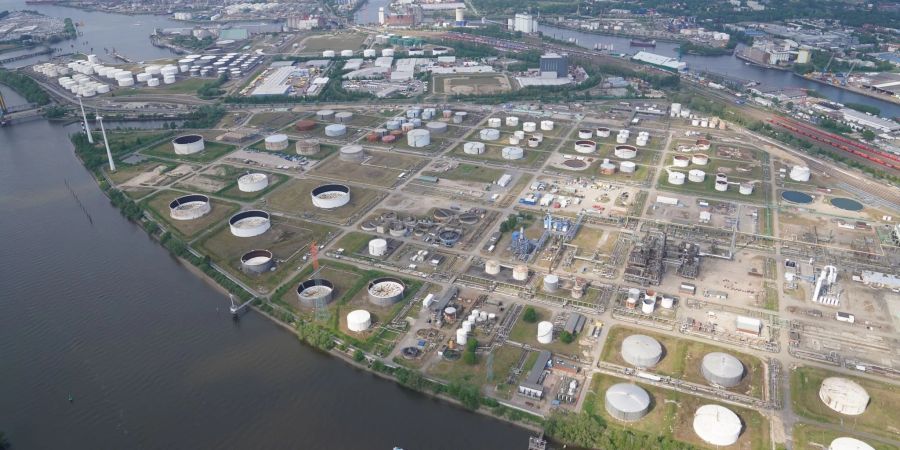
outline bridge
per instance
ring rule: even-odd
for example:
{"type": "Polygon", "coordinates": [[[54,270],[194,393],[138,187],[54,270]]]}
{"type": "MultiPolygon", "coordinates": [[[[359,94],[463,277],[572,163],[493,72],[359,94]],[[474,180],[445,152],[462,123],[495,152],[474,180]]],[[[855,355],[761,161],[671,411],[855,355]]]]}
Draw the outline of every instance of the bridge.
{"type": "Polygon", "coordinates": [[[9,125],[13,123],[17,123],[42,117],[43,113],[42,108],[35,104],[31,103],[9,107],[5,102],[1,91],[0,94],[0,126],[9,125]]]}

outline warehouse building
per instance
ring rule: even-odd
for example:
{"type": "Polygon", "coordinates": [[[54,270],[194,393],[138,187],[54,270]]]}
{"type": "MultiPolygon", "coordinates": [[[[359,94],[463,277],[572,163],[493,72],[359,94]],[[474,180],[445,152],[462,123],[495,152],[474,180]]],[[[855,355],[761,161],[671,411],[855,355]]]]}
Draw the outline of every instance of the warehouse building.
{"type": "Polygon", "coordinates": [[[539,399],[543,397],[544,388],[542,383],[545,377],[545,371],[551,361],[551,353],[546,350],[542,350],[539,354],[537,359],[529,372],[527,377],[518,387],[518,393],[522,395],[539,399]]]}

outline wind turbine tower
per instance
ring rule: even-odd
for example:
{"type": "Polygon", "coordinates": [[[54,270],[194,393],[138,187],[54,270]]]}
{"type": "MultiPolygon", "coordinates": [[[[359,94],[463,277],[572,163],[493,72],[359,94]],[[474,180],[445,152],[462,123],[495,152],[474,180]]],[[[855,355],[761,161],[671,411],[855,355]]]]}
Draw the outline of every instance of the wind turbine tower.
{"type": "Polygon", "coordinates": [[[108,158],[109,165],[112,172],[116,171],[115,164],[109,147],[107,138],[103,124],[102,120],[102,116],[96,114],[96,119],[100,125],[101,131],[103,137],[104,143],[108,158]]]}
{"type": "Polygon", "coordinates": [[[94,142],[90,128],[87,120],[86,115],[82,101],[82,98],[79,94],[78,98],[83,118],[83,123],[85,132],[86,132],[89,143],[94,144],[94,142]]]}

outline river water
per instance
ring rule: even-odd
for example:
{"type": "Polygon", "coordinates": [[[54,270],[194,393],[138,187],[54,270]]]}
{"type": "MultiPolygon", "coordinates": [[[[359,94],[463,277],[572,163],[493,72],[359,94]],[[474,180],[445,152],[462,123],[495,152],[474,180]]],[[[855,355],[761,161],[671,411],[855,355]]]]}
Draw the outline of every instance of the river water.
{"type": "MultiPolygon", "coordinates": [[[[0,258],[0,384],[0,427],[17,449],[286,449],[391,449],[395,445],[410,449],[521,449],[527,447],[527,431],[409,391],[300,344],[294,335],[251,311],[235,323],[228,312],[228,298],[190,272],[115,210],[74,156],[68,137],[78,126],[61,127],[41,120],[0,128],[0,234],[4,237],[0,258]]],[[[28,6],[67,17],[87,17],[85,31],[94,47],[104,45],[99,36],[108,36],[121,52],[138,59],[160,55],[134,25],[166,22],[159,18],[122,16],[50,7],[28,6]]],[[[25,100],[0,86],[11,107],[25,100]]],[[[11,7],[7,0],[0,9],[11,7]]]]}

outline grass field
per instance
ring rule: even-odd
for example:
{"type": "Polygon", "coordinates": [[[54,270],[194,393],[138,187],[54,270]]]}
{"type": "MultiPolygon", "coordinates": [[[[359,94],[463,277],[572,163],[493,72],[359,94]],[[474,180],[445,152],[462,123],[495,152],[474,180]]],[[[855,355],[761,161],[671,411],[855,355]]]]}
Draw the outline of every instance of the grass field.
{"type": "Polygon", "coordinates": [[[254,114],[248,123],[251,126],[276,130],[280,129],[292,124],[304,116],[304,114],[292,112],[262,112],[254,114]]]}
{"type": "Polygon", "coordinates": [[[721,352],[729,354],[739,359],[745,367],[745,373],[744,378],[740,384],[727,390],[734,392],[738,392],[758,398],[762,398],[765,379],[762,361],[753,356],[733,351],[703,342],[678,338],[642,330],[637,330],[621,326],[613,326],[610,331],[601,356],[601,360],[624,366],[631,366],[622,359],[620,354],[622,342],[625,338],[633,334],[641,334],[649,336],[659,341],[663,348],[663,359],[651,371],[661,375],[665,375],[691,382],[708,384],[700,371],[702,358],[709,352],[721,352]]]}
{"type": "Polygon", "coordinates": [[[302,42],[302,53],[320,53],[326,50],[333,50],[338,53],[342,50],[358,50],[363,44],[367,36],[366,34],[349,32],[350,33],[336,33],[320,34],[309,37],[302,42]]]}
{"type": "Polygon", "coordinates": [[[187,78],[189,79],[179,79],[175,83],[167,85],[162,83],[157,87],[147,87],[144,83],[142,86],[128,89],[121,89],[115,90],[112,96],[152,95],[194,94],[196,94],[197,90],[204,84],[215,80],[213,79],[187,78]]]}
{"type": "Polygon", "coordinates": [[[548,310],[538,307],[534,307],[537,313],[537,321],[533,323],[524,322],[521,315],[510,332],[509,339],[520,343],[527,344],[534,348],[545,349],[557,354],[572,355],[580,355],[577,339],[569,344],[563,343],[556,335],[550,344],[542,344],[537,342],[537,327],[539,322],[544,321],[552,321],[552,314],[548,310]]]}
{"type": "Polygon", "coordinates": [[[867,443],[876,450],[897,450],[896,446],[876,441],[872,439],[867,439],[861,436],[842,431],[833,431],[814,425],[803,423],[799,423],[794,425],[793,431],[794,449],[799,450],[820,450],[828,447],[833,440],[839,437],[852,437],[867,443]]]}
{"type": "Polygon", "coordinates": [[[165,166],[165,173],[176,167],[178,163],[170,161],[163,161],[156,159],[148,159],[136,164],[117,163],[115,172],[107,172],[107,176],[116,184],[124,183],[145,172],[151,171],[155,168],[161,166],[165,166]]]}
{"type": "Polygon", "coordinates": [[[195,220],[181,221],[172,219],[170,215],[169,203],[179,196],[188,194],[188,192],[168,190],[164,190],[144,200],[144,205],[151,210],[156,217],[165,223],[167,227],[182,237],[189,239],[210,228],[215,227],[227,220],[227,218],[238,210],[239,206],[235,204],[215,199],[210,199],[212,210],[206,215],[195,220]]]}
{"type": "Polygon", "coordinates": [[[363,187],[351,186],[350,202],[342,207],[331,210],[320,209],[313,206],[310,193],[313,188],[326,183],[322,181],[306,179],[291,179],[270,193],[267,200],[270,207],[276,210],[294,214],[300,214],[318,217],[324,220],[343,222],[355,214],[361,212],[364,207],[369,204],[378,196],[377,192],[363,187]]]}
{"type": "Polygon", "coordinates": [[[612,417],[606,412],[604,397],[606,390],[614,384],[630,382],[627,380],[596,373],[591,381],[590,390],[585,402],[585,409],[601,417],[612,426],[628,429],[634,429],[653,435],[661,435],[689,443],[699,448],[714,448],[700,439],[693,430],[693,413],[701,406],[708,404],[718,404],[731,410],[741,418],[744,427],[737,443],[728,447],[749,450],[763,450],[771,448],[769,437],[769,424],[765,417],[752,410],[724,404],[642,383],[636,383],[642,388],[647,391],[651,398],[651,408],[648,414],[640,420],[626,423],[612,417]]]}
{"type": "Polygon", "coordinates": [[[180,155],[175,153],[171,142],[165,141],[141,152],[146,155],[192,162],[204,163],[213,161],[235,150],[234,146],[208,140],[205,140],[205,150],[197,153],[186,155],[180,155]]]}
{"type": "Polygon", "coordinates": [[[512,87],[512,83],[506,75],[495,73],[487,74],[441,74],[433,76],[433,88],[435,94],[465,95],[480,94],[495,94],[509,91],[512,87]]]}
{"type": "MultiPolygon", "coordinates": [[[[510,398],[515,391],[515,386],[506,385],[505,382],[510,371],[518,362],[521,356],[522,349],[511,346],[503,346],[492,352],[494,356],[479,354],[476,365],[469,365],[461,359],[454,361],[449,361],[442,359],[432,365],[428,370],[428,374],[437,378],[450,382],[466,382],[478,385],[487,385],[492,387],[497,395],[503,398],[510,398]]],[[[532,352],[529,357],[532,366],[537,356],[537,352],[532,352]]],[[[520,377],[524,377],[530,367],[526,359],[525,369],[520,377]]]]}
{"type": "Polygon", "coordinates": [[[443,172],[425,171],[423,175],[458,181],[468,181],[482,183],[492,183],[496,181],[503,175],[504,171],[472,164],[460,163],[457,167],[451,170],[443,172]]]}
{"type": "Polygon", "coordinates": [[[463,143],[461,143],[452,150],[453,155],[461,158],[476,161],[489,161],[502,164],[507,164],[515,166],[530,167],[536,166],[547,158],[552,153],[548,151],[537,150],[521,146],[518,146],[524,149],[524,154],[523,158],[515,160],[504,159],[502,156],[502,149],[510,145],[499,143],[503,141],[495,141],[498,143],[485,143],[485,148],[484,153],[477,155],[466,154],[463,149],[463,143]]]}
{"type": "Polygon", "coordinates": [[[842,375],[823,369],[808,367],[799,367],[791,372],[791,397],[794,410],[798,415],[819,421],[843,426],[851,430],[870,433],[894,439],[900,439],[900,425],[895,415],[900,409],[900,386],[866,379],[842,375]],[[870,402],[865,412],[857,416],[842,415],[832,410],[820,400],[818,393],[822,380],[833,375],[848,378],[860,384],[870,396],[870,402]]]}
{"type": "Polygon", "coordinates": [[[334,159],[325,164],[318,165],[312,170],[316,174],[346,181],[354,181],[386,187],[391,187],[397,182],[399,175],[419,166],[424,162],[424,158],[403,154],[393,154],[384,152],[368,151],[366,162],[362,163],[334,159]]]}
{"type": "MultiPolygon", "coordinates": [[[[203,192],[241,201],[246,201],[253,200],[267,194],[273,190],[279,185],[288,179],[288,176],[282,174],[266,172],[262,172],[268,176],[269,182],[268,186],[264,190],[253,192],[245,192],[240,190],[237,185],[238,178],[251,171],[245,168],[239,168],[225,164],[221,164],[210,168],[202,174],[198,174],[188,179],[180,181],[175,187],[195,192],[203,192]],[[196,178],[201,178],[224,184],[224,188],[217,190],[210,190],[201,188],[202,183],[194,185],[190,182],[196,178]]],[[[254,174],[261,171],[253,170],[254,174]]]]}

